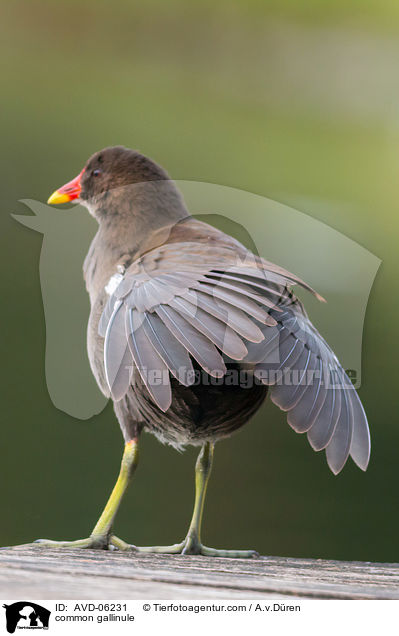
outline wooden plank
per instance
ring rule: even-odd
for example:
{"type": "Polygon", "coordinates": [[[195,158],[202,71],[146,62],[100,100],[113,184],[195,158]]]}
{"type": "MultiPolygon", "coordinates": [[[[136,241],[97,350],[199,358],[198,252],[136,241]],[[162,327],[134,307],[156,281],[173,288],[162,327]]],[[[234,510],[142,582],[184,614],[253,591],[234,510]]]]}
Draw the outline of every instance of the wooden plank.
{"type": "Polygon", "coordinates": [[[0,597],[7,599],[66,599],[70,598],[89,599],[221,599],[292,598],[345,599],[399,599],[399,564],[330,561],[324,560],[264,557],[248,560],[173,555],[158,555],[87,550],[59,550],[33,545],[0,549],[0,597]]]}

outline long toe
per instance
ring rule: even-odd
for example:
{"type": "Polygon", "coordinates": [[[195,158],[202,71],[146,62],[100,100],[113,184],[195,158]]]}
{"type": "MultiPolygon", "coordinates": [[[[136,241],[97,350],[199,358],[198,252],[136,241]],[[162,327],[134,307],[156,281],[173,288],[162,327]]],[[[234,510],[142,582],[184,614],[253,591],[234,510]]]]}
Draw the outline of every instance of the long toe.
{"type": "Polygon", "coordinates": [[[184,541],[180,543],[174,544],[166,546],[137,546],[136,551],[140,553],[145,553],[168,554],[182,554],[185,546],[184,541]]]}
{"type": "Polygon", "coordinates": [[[201,554],[205,556],[219,557],[232,558],[259,558],[259,553],[254,550],[226,550],[210,548],[201,544],[201,554]]]}
{"type": "Polygon", "coordinates": [[[32,543],[47,547],[58,548],[83,549],[100,549],[105,550],[114,548],[110,546],[110,540],[106,537],[93,537],[91,536],[86,538],[77,540],[67,541],[60,541],[45,539],[37,539],[32,543]]]}
{"type": "Polygon", "coordinates": [[[45,539],[38,539],[34,541],[34,544],[39,544],[43,546],[57,548],[70,548],[72,549],[77,548],[81,548],[85,549],[90,548],[101,547],[93,545],[93,542],[89,536],[89,538],[71,541],[60,541],[45,539]]]}
{"type": "Polygon", "coordinates": [[[124,551],[133,551],[137,552],[138,548],[134,545],[128,543],[114,535],[112,535],[110,539],[110,549],[112,548],[117,550],[124,551]]]}
{"type": "Polygon", "coordinates": [[[186,540],[182,542],[167,546],[159,546],[137,547],[134,549],[140,553],[176,554],[189,555],[194,556],[198,555],[214,557],[235,558],[255,558],[259,557],[259,553],[254,550],[221,550],[208,547],[199,543],[186,540]]]}

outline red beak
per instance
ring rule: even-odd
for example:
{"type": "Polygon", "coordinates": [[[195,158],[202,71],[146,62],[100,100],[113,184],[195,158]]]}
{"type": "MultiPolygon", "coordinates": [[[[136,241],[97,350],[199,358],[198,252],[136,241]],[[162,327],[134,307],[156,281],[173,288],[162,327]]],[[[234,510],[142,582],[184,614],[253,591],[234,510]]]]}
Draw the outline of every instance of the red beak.
{"type": "Polygon", "coordinates": [[[81,192],[81,179],[84,169],[83,169],[79,175],[69,182],[64,185],[60,188],[55,191],[49,198],[47,202],[49,204],[60,204],[64,203],[69,202],[79,197],[81,192]]]}

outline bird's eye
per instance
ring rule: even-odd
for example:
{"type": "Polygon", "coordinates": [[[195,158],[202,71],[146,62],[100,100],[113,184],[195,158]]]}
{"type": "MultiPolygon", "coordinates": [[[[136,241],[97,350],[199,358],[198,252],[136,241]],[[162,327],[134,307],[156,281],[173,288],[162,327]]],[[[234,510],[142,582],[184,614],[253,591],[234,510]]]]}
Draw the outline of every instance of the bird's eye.
{"type": "Polygon", "coordinates": [[[92,174],[92,175],[96,177],[100,175],[102,171],[98,169],[97,169],[93,171],[92,174]]]}

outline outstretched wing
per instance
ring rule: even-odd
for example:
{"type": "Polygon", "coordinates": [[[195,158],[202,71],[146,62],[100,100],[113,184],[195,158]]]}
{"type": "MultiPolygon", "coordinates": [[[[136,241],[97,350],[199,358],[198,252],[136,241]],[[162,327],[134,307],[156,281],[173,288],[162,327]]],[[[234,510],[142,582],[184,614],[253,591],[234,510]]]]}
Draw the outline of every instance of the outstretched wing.
{"type": "Polygon", "coordinates": [[[211,376],[219,377],[226,373],[226,361],[241,361],[242,365],[252,369],[257,379],[271,386],[271,400],[288,413],[288,423],[298,432],[307,432],[309,442],[316,451],[325,448],[329,466],[334,473],[340,472],[350,453],[362,470],[367,467],[370,449],[367,420],[356,392],[334,354],[308,319],[302,306],[289,289],[296,282],[316,293],[292,274],[249,253],[239,259],[232,249],[198,247],[194,242],[165,245],[145,255],[129,268],[106,305],[99,324],[99,333],[105,337],[104,354],[106,377],[114,400],[120,400],[129,389],[134,367],[138,371],[154,402],[165,412],[170,406],[172,398],[170,374],[187,387],[195,381],[192,358],[211,376]]]}
{"type": "Polygon", "coordinates": [[[328,465],[334,474],[340,472],[350,454],[358,466],[364,470],[367,468],[370,452],[370,439],[367,419],[362,405],[357,393],[335,355],[307,317],[300,302],[292,296],[291,302],[284,301],[278,306],[283,311],[277,315],[271,311],[277,322],[276,327],[268,330],[262,343],[262,352],[255,352],[252,346],[246,359],[255,363],[255,375],[263,382],[271,387],[270,392],[272,401],[287,413],[288,424],[298,433],[306,433],[310,444],[316,452],[325,448],[328,465]]]}

